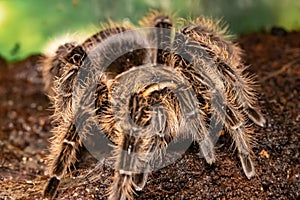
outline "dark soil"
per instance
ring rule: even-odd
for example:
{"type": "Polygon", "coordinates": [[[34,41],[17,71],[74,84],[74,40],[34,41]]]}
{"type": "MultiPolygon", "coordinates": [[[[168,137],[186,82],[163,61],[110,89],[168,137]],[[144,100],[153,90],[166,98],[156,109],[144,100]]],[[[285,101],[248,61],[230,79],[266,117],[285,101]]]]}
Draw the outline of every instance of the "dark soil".
{"type": "MultiPolygon", "coordinates": [[[[180,160],[150,175],[146,186],[139,194],[138,199],[300,199],[300,157],[299,153],[300,143],[300,32],[294,32],[282,34],[272,31],[272,33],[260,33],[241,36],[238,42],[245,51],[245,61],[252,66],[248,69],[257,74],[257,78],[260,84],[259,95],[259,101],[267,121],[266,127],[262,128],[255,126],[257,143],[254,147],[256,170],[257,176],[249,180],[245,177],[236,153],[230,147],[232,141],[228,135],[222,135],[217,144],[217,162],[211,166],[207,164],[203,158],[199,158],[197,146],[192,146],[180,160]]],[[[49,100],[43,93],[43,86],[38,62],[39,56],[33,56],[21,62],[8,64],[0,58],[0,184],[0,199],[41,199],[41,192],[47,179],[45,175],[45,160],[48,150],[51,126],[50,119],[49,100]]],[[[59,199],[106,199],[105,193],[110,183],[113,172],[111,168],[104,165],[97,172],[98,179],[92,183],[86,184],[81,177],[96,166],[94,161],[90,159],[80,164],[77,171],[72,175],[78,178],[65,177],[58,192],[59,199]]]]}

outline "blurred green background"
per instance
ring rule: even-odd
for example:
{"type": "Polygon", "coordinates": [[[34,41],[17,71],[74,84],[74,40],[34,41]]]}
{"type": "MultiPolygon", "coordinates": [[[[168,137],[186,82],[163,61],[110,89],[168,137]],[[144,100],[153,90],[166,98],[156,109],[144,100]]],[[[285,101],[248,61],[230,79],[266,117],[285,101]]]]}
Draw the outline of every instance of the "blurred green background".
{"type": "Polygon", "coordinates": [[[236,34],[247,32],[252,32],[266,30],[273,26],[279,26],[289,30],[300,30],[300,0],[165,0],[161,1],[157,0],[0,0],[0,56],[10,61],[14,61],[22,59],[31,54],[40,53],[51,38],[54,38],[67,32],[79,32],[83,31],[88,32],[95,29],[100,23],[100,21],[107,21],[108,18],[119,21],[124,20],[129,20],[135,23],[150,9],[159,9],[174,12],[183,17],[204,15],[211,16],[215,18],[223,18],[230,26],[230,31],[236,34]]]}

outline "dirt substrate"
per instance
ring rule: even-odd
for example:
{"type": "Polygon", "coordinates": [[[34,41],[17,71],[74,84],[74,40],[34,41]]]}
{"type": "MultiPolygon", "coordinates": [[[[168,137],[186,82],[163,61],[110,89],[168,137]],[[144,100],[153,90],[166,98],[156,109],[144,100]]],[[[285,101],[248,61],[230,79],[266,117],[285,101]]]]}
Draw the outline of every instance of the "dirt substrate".
{"type": "MultiPolygon", "coordinates": [[[[262,128],[255,126],[257,143],[254,147],[256,171],[256,176],[248,181],[243,172],[237,155],[230,147],[232,141],[228,135],[221,136],[216,147],[217,162],[211,166],[206,163],[203,158],[199,158],[197,146],[192,146],[182,158],[174,163],[150,175],[143,191],[139,192],[137,199],[298,199],[300,194],[300,162],[299,158],[300,136],[300,32],[287,33],[276,30],[272,33],[260,33],[241,36],[239,43],[245,51],[245,61],[252,66],[248,69],[257,74],[257,78],[261,86],[259,92],[259,101],[267,121],[266,127],[262,128]]],[[[33,56],[23,61],[9,65],[0,59],[0,180],[0,199],[41,199],[41,192],[47,179],[44,175],[45,169],[45,159],[48,152],[48,139],[51,135],[49,101],[42,91],[42,83],[38,61],[39,56],[33,56]]],[[[89,159],[80,164],[78,170],[72,175],[77,178],[65,177],[58,192],[59,199],[106,199],[105,193],[111,181],[113,170],[104,164],[96,173],[98,179],[88,184],[81,179],[87,172],[95,167],[94,159],[89,159]]]]}

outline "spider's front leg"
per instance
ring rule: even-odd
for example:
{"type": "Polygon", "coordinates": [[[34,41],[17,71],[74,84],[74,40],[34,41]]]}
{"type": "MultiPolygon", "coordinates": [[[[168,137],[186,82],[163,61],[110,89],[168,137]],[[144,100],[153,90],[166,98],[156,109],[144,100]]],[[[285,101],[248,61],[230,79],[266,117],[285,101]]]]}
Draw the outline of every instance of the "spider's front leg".
{"type": "Polygon", "coordinates": [[[162,157],[169,143],[177,139],[179,132],[191,132],[195,136],[199,133],[207,132],[202,114],[198,109],[195,97],[190,87],[182,78],[179,74],[168,67],[158,66],[153,67],[149,66],[140,66],[127,71],[116,78],[116,82],[114,86],[113,100],[114,104],[112,107],[114,111],[116,129],[120,132],[120,139],[114,147],[114,154],[116,162],[115,167],[115,175],[111,189],[109,199],[133,199],[134,190],[141,190],[144,186],[146,182],[148,174],[153,170],[152,165],[162,157]],[[135,79],[129,78],[135,75],[135,79]]]}

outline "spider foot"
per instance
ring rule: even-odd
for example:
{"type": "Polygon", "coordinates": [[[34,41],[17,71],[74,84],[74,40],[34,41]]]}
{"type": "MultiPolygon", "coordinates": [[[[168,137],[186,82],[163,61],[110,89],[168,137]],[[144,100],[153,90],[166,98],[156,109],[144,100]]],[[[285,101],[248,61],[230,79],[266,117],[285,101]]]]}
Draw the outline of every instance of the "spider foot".
{"type": "Polygon", "coordinates": [[[144,187],[146,183],[148,177],[148,173],[146,172],[142,173],[140,173],[133,176],[134,189],[137,191],[141,191],[144,187]]]}
{"type": "Polygon", "coordinates": [[[264,118],[260,112],[252,108],[248,108],[247,111],[249,117],[253,122],[262,127],[264,127],[264,126],[266,122],[265,118],[264,118]]]}
{"type": "Polygon", "coordinates": [[[56,194],[58,186],[59,186],[60,181],[61,180],[56,177],[51,177],[51,178],[48,182],[44,191],[43,198],[44,199],[49,199],[49,200],[54,198],[56,194]]]}
{"type": "Polygon", "coordinates": [[[204,139],[200,144],[200,146],[202,153],[202,154],[206,160],[207,163],[210,164],[214,163],[215,161],[214,145],[213,144],[210,139],[206,138],[208,139],[204,139]]]}
{"type": "Polygon", "coordinates": [[[244,172],[248,179],[249,179],[255,175],[255,169],[250,156],[251,155],[247,154],[239,153],[239,157],[241,161],[243,170],[244,170],[244,172]]]}

